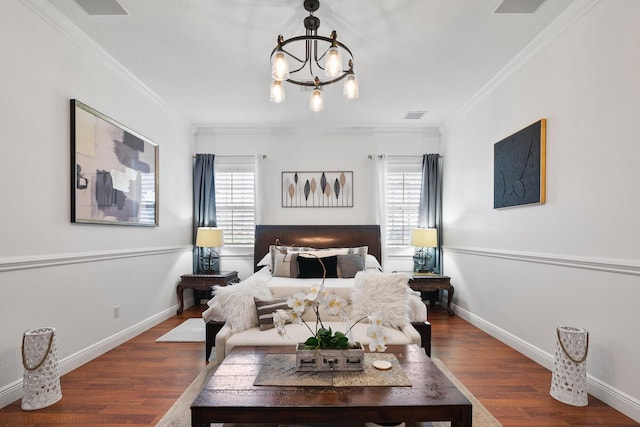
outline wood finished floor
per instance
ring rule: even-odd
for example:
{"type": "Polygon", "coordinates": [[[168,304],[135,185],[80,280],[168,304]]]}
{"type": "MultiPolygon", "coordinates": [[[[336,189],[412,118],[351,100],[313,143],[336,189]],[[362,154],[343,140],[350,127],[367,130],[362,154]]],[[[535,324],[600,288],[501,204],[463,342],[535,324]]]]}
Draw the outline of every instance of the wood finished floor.
{"type": "MultiPolygon", "coordinates": [[[[19,400],[0,410],[0,426],[44,426],[49,425],[82,426],[105,425],[154,426],[197,375],[204,365],[204,343],[156,343],[155,339],[190,317],[198,317],[207,306],[195,306],[166,321],[61,378],[62,400],[54,405],[35,411],[21,411],[19,400]]],[[[486,334],[458,317],[449,317],[444,309],[437,306],[429,310],[429,319],[433,324],[432,356],[440,358],[454,374],[489,410],[505,426],[636,426],[640,425],[590,395],[588,407],[578,408],[563,404],[549,396],[551,373],[544,368],[486,334]]]]}

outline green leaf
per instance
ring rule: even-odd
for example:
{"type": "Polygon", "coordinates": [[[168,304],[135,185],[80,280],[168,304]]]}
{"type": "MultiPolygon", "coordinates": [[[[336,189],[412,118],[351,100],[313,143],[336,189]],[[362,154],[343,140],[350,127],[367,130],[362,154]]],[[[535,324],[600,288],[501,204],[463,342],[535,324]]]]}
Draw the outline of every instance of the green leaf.
{"type": "Polygon", "coordinates": [[[332,336],[332,332],[331,328],[327,329],[323,328],[320,328],[317,335],[320,340],[328,339],[332,336]]]}
{"type": "Polygon", "coordinates": [[[342,335],[341,337],[338,337],[337,342],[337,347],[343,349],[347,349],[348,347],[348,339],[346,336],[342,335]]]}
{"type": "Polygon", "coordinates": [[[314,348],[317,348],[318,346],[319,341],[318,340],[316,337],[309,337],[305,342],[304,344],[307,346],[314,348]]]}

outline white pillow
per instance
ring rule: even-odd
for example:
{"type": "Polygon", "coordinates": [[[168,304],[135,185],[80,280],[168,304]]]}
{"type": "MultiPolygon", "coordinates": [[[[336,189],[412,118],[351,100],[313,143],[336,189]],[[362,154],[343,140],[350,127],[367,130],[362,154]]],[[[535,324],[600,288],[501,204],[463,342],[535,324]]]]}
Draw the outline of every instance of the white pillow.
{"type": "Polygon", "coordinates": [[[269,266],[270,270],[271,268],[271,257],[270,253],[268,253],[255,265],[260,266],[269,266]]]}
{"type": "Polygon", "coordinates": [[[268,287],[266,281],[258,279],[248,279],[237,284],[226,286],[213,286],[214,297],[210,307],[214,307],[215,311],[223,314],[225,322],[227,322],[233,333],[243,331],[249,329],[258,325],[257,313],[254,298],[265,300],[271,300],[272,296],[268,287]]]}
{"type": "MultiPolygon", "coordinates": [[[[333,249],[314,249],[307,251],[299,251],[299,256],[307,258],[322,258],[326,257],[335,256],[342,253],[346,254],[347,252],[333,249]]],[[[288,253],[292,253],[290,250],[288,253]]]]}
{"type": "Polygon", "coordinates": [[[385,326],[398,328],[409,323],[408,311],[409,307],[409,297],[411,290],[408,284],[409,276],[405,273],[358,272],[355,277],[351,299],[352,303],[351,321],[355,321],[365,316],[378,312],[382,315],[382,321],[385,326]]]}
{"type": "Polygon", "coordinates": [[[277,254],[282,254],[295,253],[303,251],[312,251],[316,249],[307,247],[287,246],[277,245],[279,246],[274,245],[270,245],[269,250],[269,255],[270,259],[268,264],[272,272],[274,271],[274,267],[276,263],[275,258],[277,254]]]}
{"type": "Polygon", "coordinates": [[[298,267],[297,260],[298,254],[294,253],[286,254],[281,254],[277,253],[275,259],[275,266],[272,270],[272,276],[275,277],[298,278],[298,267]]]}
{"type": "Polygon", "coordinates": [[[367,254],[365,261],[365,267],[368,271],[368,269],[372,269],[380,271],[382,271],[382,267],[376,258],[376,257],[370,254],[367,254]]]}

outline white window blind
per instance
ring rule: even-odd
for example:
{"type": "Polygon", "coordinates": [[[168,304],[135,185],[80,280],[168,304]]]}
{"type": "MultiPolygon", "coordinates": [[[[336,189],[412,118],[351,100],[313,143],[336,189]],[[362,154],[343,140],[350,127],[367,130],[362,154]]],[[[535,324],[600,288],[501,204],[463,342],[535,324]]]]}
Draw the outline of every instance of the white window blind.
{"type": "Polygon", "coordinates": [[[224,246],[250,246],[254,245],[256,199],[255,194],[255,159],[251,157],[215,157],[215,182],[217,227],[224,229],[224,246]]]}
{"type": "Polygon", "coordinates": [[[410,242],[411,230],[417,227],[420,200],[422,159],[420,156],[413,157],[387,157],[387,168],[385,176],[386,204],[386,237],[388,246],[407,246],[410,242]]]}

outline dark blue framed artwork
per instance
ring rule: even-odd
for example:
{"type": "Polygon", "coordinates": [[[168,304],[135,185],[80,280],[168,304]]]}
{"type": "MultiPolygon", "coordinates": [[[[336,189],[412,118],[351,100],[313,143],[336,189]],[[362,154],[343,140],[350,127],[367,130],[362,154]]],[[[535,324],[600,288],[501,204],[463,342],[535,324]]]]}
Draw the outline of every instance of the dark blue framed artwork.
{"type": "Polygon", "coordinates": [[[494,208],[501,208],[533,204],[545,204],[546,190],[546,119],[542,119],[494,144],[494,208]]]}

